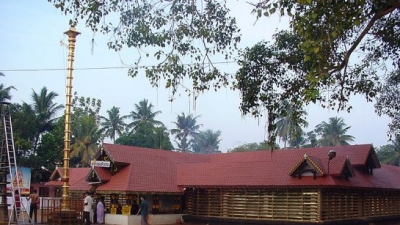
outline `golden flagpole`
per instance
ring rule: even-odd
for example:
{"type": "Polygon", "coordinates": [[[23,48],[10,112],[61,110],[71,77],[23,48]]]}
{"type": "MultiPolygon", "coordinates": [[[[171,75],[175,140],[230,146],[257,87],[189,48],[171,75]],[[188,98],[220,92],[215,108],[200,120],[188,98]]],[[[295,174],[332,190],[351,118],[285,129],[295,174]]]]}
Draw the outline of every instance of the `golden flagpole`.
{"type": "Polygon", "coordinates": [[[76,31],[75,27],[71,27],[68,31],[64,32],[68,37],[68,63],[66,83],[66,97],[65,122],[64,139],[63,162],[63,175],[62,180],[63,184],[62,189],[62,201],[61,208],[65,210],[69,208],[68,206],[69,190],[69,163],[70,159],[69,157],[70,149],[71,127],[71,118],[72,96],[72,82],[73,76],[72,76],[74,56],[76,37],[81,33],[76,31]]]}

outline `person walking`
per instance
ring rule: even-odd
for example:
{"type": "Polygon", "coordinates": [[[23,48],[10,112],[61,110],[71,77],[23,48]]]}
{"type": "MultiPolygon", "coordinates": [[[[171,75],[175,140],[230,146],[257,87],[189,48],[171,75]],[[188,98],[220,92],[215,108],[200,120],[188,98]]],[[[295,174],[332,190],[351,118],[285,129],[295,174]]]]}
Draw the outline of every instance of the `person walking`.
{"type": "Polygon", "coordinates": [[[91,223],[90,216],[90,212],[92,209],[93,203],[93,199],[91,197],[91,193],[86,191],[83,205],[83,216],[85,224],[86,225],[90,225],[91,223]]]}
{"type": "Polygon", "coordinates": [[[33,193],[31,193],[27,199],[30,201],[30,209],[29,213],[30,223],[32,223],[32,215],[34,218],[34,224],[37,224],[37,212],[39,201],[40,201],[39,196],[36,189],[35,190],[34,188],[33,193]]]}
{"type": "Polygon", "coordinates": [[[141,225],[147,225],[148,223],[147,224],[148,214],[148,205],[147,201],[146,201],[144,196],[141,196],[140,198],[141,202],[139,206],[139,211],[137,213],[138,216],[140,212],[141,218],[141,225]]]}

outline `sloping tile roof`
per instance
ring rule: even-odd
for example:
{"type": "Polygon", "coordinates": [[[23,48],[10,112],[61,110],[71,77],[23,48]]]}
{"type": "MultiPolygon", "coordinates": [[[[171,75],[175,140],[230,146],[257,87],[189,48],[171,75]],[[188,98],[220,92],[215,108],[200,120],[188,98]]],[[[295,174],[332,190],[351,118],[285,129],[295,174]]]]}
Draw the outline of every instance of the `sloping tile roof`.
{"type": "Polygon", "coordinates": [[[45,183],[45,185],[50,186],[62,186],[63,184],[63,182],[59,181],[49,181],[45,183]]]}
{"type": "Polygon", "coordinates": [[[182,189],[177,186],[177,170],[176,165],[180,163],[186,163],[209,162],[211,156],[186,153],[181,153],[169,151],[129,146],[110,144],[103,144],[104,150],[114,162],[124,163],[129,164],[114,174],[109,182],[101,185],[96,189],[99,191],[125,191],[148,192],[182,192],[182,189]]]}
{"type": "MultiPolygon", "coordinates": [[[[293,159],[294,157],[298,159],[305,154],[323,159],[329,160],[327,155],[330,150],[335,150],[337,154],[345,157],[348,155],[354,167],[355,166],[360,166],[364,165],[367,161],[369,154],[373,154],[374,158],[376,157],[375,153],[371,144],[366,144],[362,145],[336,146],[311,148],[293,149],[277,150],[273,152],[269,151],[243,152],[234,153],[226,154],[216,154],[212,155],[211,162],[239,162],[252,161],[250,162],[272,160],[276,158],[283,158],[290,157],[287,159],[293,159]],[[293,154],[294,150],[297,153],[293,154]]],[[[379,160],[377,163],[379,164],[379,160]]]]}
{"type": "MultiPolygon", "coordinates": [[[[119,191],[146,192],[181,193],[184,187],[317,187],[327,186],[361,188],[400,188],[400,168],[385,165],[381,166],[371,145],[361,145],[285,150],[273,151],[275,152],[265,151],[204,155],[185,153],[111,144],[103,144],[103,150],[117,165],[125,165],[112,175],[107,168],[94,168],[98,176],[104,181],[110,180],[100,185],[96,191],[119,191]],[[312,165],[319,170],[317,179],[312,176],[293,177],[288,175],[305,154],[312,165]],[[338,177],[347,166],[361,167],[368,163],[372,163],[372,168],[381,168],[373,170],[373,175],[362,174],[360,168],[349,171],[356,176],[347,180],[338,177]],[[327,155],[330,150],[336,150],[337,156],[329,161],[327,155]],[[328,161],[329,163],[329,176],[328,173],[328,161]]],[[[91,168],[70,168],[70,190],[90,190],[91,186],[84,180],[91,168]],[[78,173],[78,169],[86,169],[86,172],[82,171],[78,173]]]]}
{"type": "MultiPolygon", "coordinates": [[[[82,180],[84,181],[91,168],[69,168],[69,183],[70,189],[73,187],[78,185],[80,187],[85,186],[86,189],[77,189],[80,190],[89,190],[91,186],[89,184],[89,189],[86,188],[87,186],[83,184],[82,180]]],[[[61,168],[56,168],[51,177],[51,180],[44,185],[55,186],[62,186],[63,182],[57,178],[61,178],[63,175],[63,169],[61,168]]]]}
{"type": "MultiPolygon", "coordinates": [[[[177,184],[182,187],[212,187],[253,186],[263,187],[286,186],[298,187],[311,186],[336,186],[368,188],[400,188],[400,168],[389,168],[385,166],[380,169],[375,169],[373,175],[362,174],[359,170],[351,171],[356,175],[348,180],[327,175],[328,161],[327,153],[331,150],[337,151],[337,156],[330,161],[330,174],[337,175],[341,173],[347,164],[346,160],[347,156],[353,166],[359,167],[366,164],[368,157],[376,157],[375,153],[371,145],[355,145],[351,146],[330,147],[303,149],[283,150],[279,150],[272,153],[268,151],[249,152],[212,155],[210,162],[191,164],[178,164],[178,179],[177,184]],[[304,176],[299,178],[287,175],[305,154],[322,170],[325,176],[319,177],[315,179],[311,176],[304,176]],[[381,185],[383,177],[385,182],[381,185]],[[391,177],[390,181],[385,177],[391,177]]],[[[381,167],[378,161],[375,167],[381,167]]]]}
{"type": "MultiPolygon", "coordinates": [[[[86,177],[88,173],[89,173],[91,168],[83,168],[81,169],[86,169],[85,172],[83,170],[81,174],[79,174],[79,178],[76,179],[76,182],[74,182],[70,181],[69,188],[69,190],[74,191],[80,191],[84,190],[87,191],[91,190],[92,186],[86,181],[86,177]],[[82,176],[83,175],[85,176],[82,176]]],[[[74,175],[70,175],[71,178],[74,175]]]]}
{"type": "Polygon", "coordinates": [[[101,181],[104,182],[108,182],[111,178],[111,172],[105,168],[100,167],[96,167],[93,169],[98,176],[101,181]]]}

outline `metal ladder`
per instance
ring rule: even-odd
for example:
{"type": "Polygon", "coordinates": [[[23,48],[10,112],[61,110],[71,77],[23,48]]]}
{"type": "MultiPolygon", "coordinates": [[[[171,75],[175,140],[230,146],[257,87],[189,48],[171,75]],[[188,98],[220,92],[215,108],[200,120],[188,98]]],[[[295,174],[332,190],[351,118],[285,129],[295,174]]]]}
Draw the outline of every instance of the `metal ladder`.
{"type": "Polygon", "coordinates": [[[18,169],[15,150],[14,145],[13,133],[10,108],[9,103],[1,102],[2,125],[3,131],[2,150],[7,152],[8,171],[10,176],[10,181],[11,191],[13,202],[10,215],[8,224],[10,225],[12,223],[23,224],[25,223],[24,218],[23,212],[27,213],[27,212],[21,200],[21,187],[19,182],[20,180],[20,174],[18,173],[18,169]],[[16,191],[18,191],[18,198],[16,198],[16,191]],[[16,180],[16,182],[13,181],[16,180]]]}

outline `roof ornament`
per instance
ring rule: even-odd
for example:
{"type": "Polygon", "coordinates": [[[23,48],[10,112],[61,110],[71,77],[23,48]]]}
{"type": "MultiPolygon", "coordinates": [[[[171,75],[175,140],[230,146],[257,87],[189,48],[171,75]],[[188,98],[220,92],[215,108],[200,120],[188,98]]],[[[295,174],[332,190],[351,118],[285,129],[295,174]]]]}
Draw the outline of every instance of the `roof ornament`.
{"type": "Polygon", "coordinates": [[[304,154],[303,158],[304,156],[304,159],[307,159],[308,155],[307,157],[307,154],[304,154]]]}

